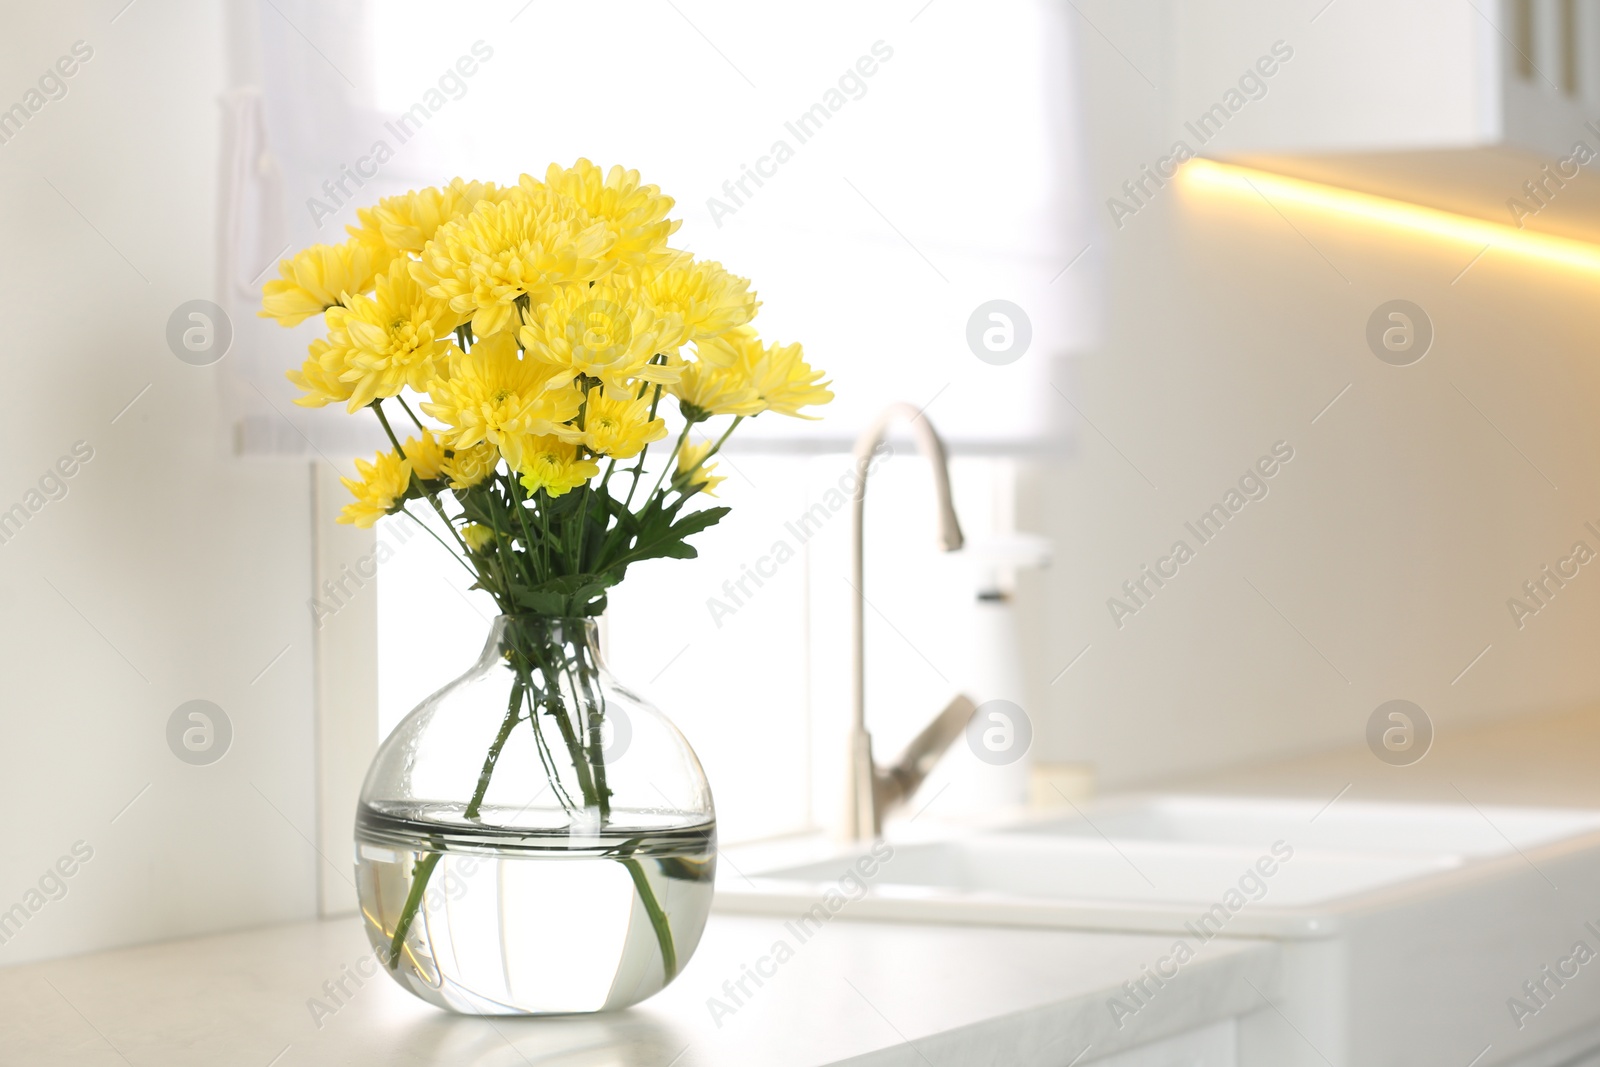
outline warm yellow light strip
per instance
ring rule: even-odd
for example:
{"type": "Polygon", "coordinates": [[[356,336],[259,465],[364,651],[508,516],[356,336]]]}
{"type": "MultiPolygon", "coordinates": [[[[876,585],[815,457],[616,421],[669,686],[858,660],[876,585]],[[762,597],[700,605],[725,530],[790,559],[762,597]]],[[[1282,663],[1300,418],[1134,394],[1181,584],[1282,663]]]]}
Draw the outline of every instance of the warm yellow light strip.
{"type": "Polygon", "coordinates": [[[1275,207],[1291,204],[1367,221],[1418,234],[1459,243],[1475,254],[1486,248],[1579,269],[1600,271],[1600,246],[1582,241],[1531,231],[1405,202],[1241,166],[1196,158],[1185,163],[1180,172],[1185,185],[1237,193],[1259,202],[1263,197],[1275,207]]]}

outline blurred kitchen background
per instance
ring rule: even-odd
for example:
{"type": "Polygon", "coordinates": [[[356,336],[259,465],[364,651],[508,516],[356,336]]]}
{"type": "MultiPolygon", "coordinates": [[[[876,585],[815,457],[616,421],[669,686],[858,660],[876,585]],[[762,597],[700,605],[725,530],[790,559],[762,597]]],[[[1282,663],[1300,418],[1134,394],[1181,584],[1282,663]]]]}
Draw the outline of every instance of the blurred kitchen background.
{"type": "MultiPolygon", "coordinates": [[[[878,743],[890,753],[958,688],[1013,701],[1026,715],[1032,788],[1045,799],[1245,773],[1250,764],[1362,745],[1375,707],[1402,698],[1425,711],[1441,752],[1462,732],[1585,709],[1600,695],[1600,581],[1584,566],[1536,603],[1523,589],[1583,542],[1600,548],[1600,386],[1592,296],[1600,262],[1537,236],[1600,240],[1600,190],[1574,143],[1599,148],[1600,4],[1589,1],[954,0],[766,6],[684,0],[585,7],[524,0],[465,5],[445,22],[424,3],[96,1],[8,9],[0,99],[0,163],[9,239],[0,270],[9,326],[0,510],[23,505],[0,545],[4,849],[0,897],[10,901],[78,840],[94,851],[67,900],[0,947],[0,964],[348,910],[348,827],[361,771],[383,731],[476,655],[491,609],[461,590],[428,538],[392,520],[367,533],[332,526],[351,458],[379,446],[339,413],[299,410],[283,377],[315,333],[255,319],[260,286],[288,250],[340,238],[357,205],[459,175],[502,182],[580,157],[633,167],[678,199],[679,242],[758,280],[766,336],[801,341],[840,397],[817,424],[756,425],[726,456],[721,497],[735,508],[690,564],[639,568],[614,598],[605,632],[614,669],[665,707],[703,757],[730,842],[824,828],[838,817],[848,708],[847,510],[828,505],[856,433],[889,401],[912,402],[946,435],[969,551],[937,553],[927,466],[903,443],[875,475],[868,508],[869,706],[878,743]],[[214,764],[175,759],[168,720],[193,699],[221,708],[230,734],[214,764]],[[969,343],[969,319],[995,299],[1020,308],[1030,340],[1004,363],[969,343]],[[168,331],[196,299],[220,306],[230,338],[218,358],[182,358],[168,331]],[[1393,300],[1429,338],[1418,360],[1369,343],[1369,323],[1393,300]],[[1273,474],[1206,544],[1187,529],[1274,454],[1273,474]],[[1180,538],[1197,551],[1160,585],[1144,577],[1180,538]],[[1453,213],[1390,217],[1344,189],[1453,213]],[[1526,247],[1476,240],[1472,219],[1520,228],[1526,247]],[[995,565],[1021,533],[1038,535],[1025,566],[995,565]],[[802,541],[791,525],[820,502],[829,517],[802,541]],[[736,601],[728,589],[757,566],[771,572],[736,601]],[[1246,170],[1174,165],[1189,153],[1246,170]],[[996,678],[994,641],[1012,654],[996,678]]],[[[961,789],[918,802],[956,817],[961,789]]],[[[1372,789],[1401,771],[1372,760],[1372,789]]]]}

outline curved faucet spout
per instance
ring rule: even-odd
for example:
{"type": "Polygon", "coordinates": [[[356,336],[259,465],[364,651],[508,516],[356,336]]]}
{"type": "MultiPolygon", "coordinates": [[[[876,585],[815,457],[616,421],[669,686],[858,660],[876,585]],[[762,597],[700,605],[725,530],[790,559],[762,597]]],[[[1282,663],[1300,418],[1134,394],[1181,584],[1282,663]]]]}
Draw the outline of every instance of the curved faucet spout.
{"type": "Polygon", "coordinates": [[[853,527],[856,565],[854,577],[859,585],[864,502],[869,462],[877,449],[885,439],[891,426],[898,421],[905,422],[911,430],[919,451],[930,463],[934,474],[938,513],[938,544],[943,551],[953,551],[963,547],[964,539],[952,504],[946,451],[941,438],[922,412],[909,403],[898,402],[888,406],[858,438],[854,448],[857,483],[854,498],[853,527]]]}
{"type": "Polygon", "coordinates": [[[851,839],[860,840],[880,835],[886,810],[909,799],[941,754],[962,730],[976,707],[970,699],[959,695],[911,744],[895,765],[884,771],[872,760],[870,735],[865,726],[864,561],[864,504],[870,463],[894,422],[908,423],[919,451],[932,466],[937,503],[938,545],[944,552],[962,548],[963,537],[951,499],[947,455],[942,441],[923,412],[904,402],[889,405],[859,437],[854,449],[856,483],[852,511],[852,723],[848,805],[845,833],[851,839]]]}

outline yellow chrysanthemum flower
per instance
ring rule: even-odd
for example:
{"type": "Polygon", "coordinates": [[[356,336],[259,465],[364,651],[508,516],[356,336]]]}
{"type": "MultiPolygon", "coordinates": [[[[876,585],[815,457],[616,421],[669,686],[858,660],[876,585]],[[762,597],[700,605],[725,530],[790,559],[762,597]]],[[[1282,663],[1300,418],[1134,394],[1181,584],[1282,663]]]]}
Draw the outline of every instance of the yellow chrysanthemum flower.
{"type": "Polygon", "coordinates": [[[407,461],[418,478],[425,480],[432,480],[440,477],[446,457],[444,450],[432,431],[424,430],[420,439],[416,437],[408,437],[402,448],[407,461]]]}
{"type": "Polygon", "coordinates": [[[592,219],[575,201],[532,181],[514,190],[498,204],[482,200],[470,214],[441,226],[411,269],[432,296],[448,300],[452,309],[464,318],[470,315],[475,335],[487,337],[513,324],[516,301],[525,295],[537,304],[557,285],[601,279],[615,267],[607,257],[615,238],[602,222],[592,219]]]}
{"type": "Polygon", "coordinates": [[[450,364],[450,377],[435,380],[428,388],[430,402],[422,403],[422,411],[448,425],[440,434],[445,446],[459,450],[485,442],[495,445],[513,468],[520,467],[525,447],[534,438],[546,435],[578,436],[579,431],[565,424],[575,418],[584,397],[561,378],[559,368],[540,361],[522,358],[509,331],[481,338],[465,354],[457,350],[450,364]]]}
{"type": "Polygon", "coordinates": [[[331,403],[342,403],[348,400],[353,390],[353,384],[339,379],[344,368],[341,361],[331,355],[332,349],[326,340],[320,338],[311,342],[309,349],[310,354],[299,369],[286,371],[286,377],[302,391],[302,395],[294,399],[295,404],[306,407],[321,407],[331,403]]]}
{"type": "Polygon", "coordinates": [[[576,202],[592,217],[603,222],[615,239],[607,256],[625,269],[636,272],[664,261],[669,254],[666,243],[669,236],[681,226],[681,221],[665,218],[676,201],[662,194],[657,185],[640,185],[640,172],[613,165],[608,172],[581,157],[571,169],[552,163],[546,173],[545,184],[576,202]]]}
{"type": "Polygon", "coordinates": [[[461,536],[470,549],[475,552],[481,552],[485,546],[495,541],[495,533],[489,526],[475,523],[469,523],[461,528],[461,536]]]}
{"type": "Polygon", "coordinates": [[[447,372],[449,355],[458,349],[449,338],[459,320],[445,301],[428,295],[409,273],[409,261],[398,258],[377,281],[376,297],[350,296],[348,306],[336,306],[327,310],[330,350],[323,362],[341,366],[340,379],[353,385],[346,406],[352,413],[375,399],[394,396],[407,386],[423,392],[431,381],[447,372]]]}
{"type": "Polygon", "coordinates": [[[383,198],[375,206],[356,210],[360,225],[346,227],[351,236],[373,250],[376,256],[390,257],[419,254],[441,226],[467,214],[482,200],[497,202],[509,196],[511,190],[497,187],[494,183],[468,182],[458,177],[444,187],[432,187],[383,198]]]}
{"type": "Polygon", "coordinates": [[[443,475],[449,478],[451,489],[466,489],[481,483],[493,473],[500,459],[499,449],[492,443],[485,443],[454,451],[443,460],[441,468],[443,475]]]}
{"type": "Polygon", "coordinates": [[[361,479],[340,478],[342,482],[356,499],[342,510],[336,521],[343,524],[350,524],[363,528],[371,527],[380,518],[394,510],[397,501],[403,498],[411,482],[411,463],[407,460],[403,460],[393,451],[377,453],[374,464],[357,458],[354,462],[361,479]]]}
{"type": "Polygon", "coordinates": [[[821,381],[824,373],[812,369],[804,360],[801,345],[763,344],[753,329],[746,327],[734,330],[696,346],[702,358],[713,358],[717,361],[732,361],[740,368],[763,405],[763,409],[802,418],[814,419],[820,416],[802,414],[799,408],[827,404],[835,395],[827,388],[831,381],[821,381]]]}
{"type": "Polygon", "coordinates": [[[749,372],[754,388],[769,410],[795,417],[815,419],[821,416],[803,414],[799,408],[829,403],[835,396],[827,387],[832,381],[823,381],[823,372],[812,369],[804,359],[801,344],[780,345],[768,344],[750,365],[749,372]]]}
{"type": "Polygon", "coordinates": [[[292,327],[342,301],[344,295],[366,293],[372,290],[380,265],[375,262],[371,249],[353,239],[341,245],[314,245],[279,263],[280,278],[267,281],[263,287],[263,306],[258,316],[277,319],[283,326],[292,327]]]}
{"type": "Polygon", "coordinates": [[[543,488],[551,498],[563,495],[572,489],[582,485],[599,473],[599,465],[591,459],[579,457],[577,445],[553,436],[549,436],[528,441],[523,454],[523,462],[517,466],[521,483],[531,494],[543,488]]]}
{"type": "Polygon", "coordinates": [[[731,274],[715,261],[697,261],[686,254],[680,254],[673,262],[654,274],[643,283],[644,300],[662,321],[660,351],[674,353],[687,341],[711,338],[750,322],[760,305],[747,279],[731,274]]]}
{"type": "Polygon", "coordinates": [[[667,431],[664,419],[651,418],[649,398],[632,399],[607,397],[599,390],[589,396],[583,420],[585,429],[583,443],[589,450],[612,458],[625,459],[638,455],[647,445],[666,436],[667,431]]]}
{"type": "Polygon", "coordinates": [[[705,463],[706,459],[714,444],[709,440],[698,443],[684,442],[678,453],[675,472],[671,482],[672,491],[685,494],[701,492],[715,497],[714,488],[726,479],[711,473],[716,469],[716,463],[705,463]]]}
{"type": "MultiPolygon", "coordinates": [[[[394,449],[357,463],[339,522],[364,527],[405,509],[409,497],[455,496],[455,531],[482,587],[509,610],[523,602],[515,583],[609,566],[599,586],[639,554],[683,554],[683,545],[649,535],[650,508],[683,508],[694,493],[716,494],[718,444],[698,439],[708,419],[727,415],[733,424],[770,410],[793,415],[833,399],[828,379],[808,364],[800,345],[765,344],[751,324],[761,304],[748,280],[667,244],[682,223],[670,217],[675,201],[633,170],[578,159],[571,167],[552,163],[539,179],[525,174],[510,187],[458,178],[361,207],[344,244],[313,246],[279,263],[279,276],[264,285],[260,315],[292,327],[321,314],[328,328],[288,377],[300,390],[297,405],[375,409],[394,449]],[[598,486],[601,466],[639,458],[668,432],[657,410],[663,390],[673,395],[688,426],[640,509],[590,511],[579,498],[552,506],[551,498],[598,486]],[[592,559],[575,537],[559,537],[535,554],[519,518],[530,507],[547,532],[559,532],[581,515],[605,528],[608,552],[592,559]],[[400,443],[381,402],[409,391],[420,393],[430,423],[400,443]]],[[[593,610],[601,601],[590,584],[568,596],[571,611],[593,610]]],[[[727,509],[702,513],[706,523],[727,509]]]]}
{"type": "Polygon", "coordinates": [[[682,368],[649,362],[660,350],[658,320],[636,289],[606,285],[560,287],[548,301],[526,311],[519,337],[528,357],[552,367],[556,381],[569,381],[581,375],[600,379],[614,395],[633,397],[639,381],[666,383],[676,380],[682,368]]]}
{"type": "Polygon", "coordinates": [[[717,362],[702,358],[685,364],[679,381],[668,387],[668,391],[679,400],[681,410],[687,422],[700,422],[717,415],[753,416],[766,408],[753,386],[746,367],[726,352],[719,352],[717,362]]]}

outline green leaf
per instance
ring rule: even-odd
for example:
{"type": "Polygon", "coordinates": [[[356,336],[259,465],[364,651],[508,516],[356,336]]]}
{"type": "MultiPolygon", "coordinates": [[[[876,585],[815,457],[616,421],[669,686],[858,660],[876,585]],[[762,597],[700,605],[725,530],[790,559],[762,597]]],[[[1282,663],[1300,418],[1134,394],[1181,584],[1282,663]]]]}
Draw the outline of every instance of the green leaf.
{"type": "Polygon", "coordinates": [[[725,506],[718,506],[691,513],[675,522],[671,521],[678,508],[659,509],[651,518],[640,537],[636,539],[631,549],[608,565],[619,571],[618,581],[629,565],[651,558],[696,558],[697,551],[685,542],[687,538],[713,525],[730,513],[731,509],[725,506]]]}
{"type": "Polygon", "coordinates": [[[597,614],[604,607],[605,591],[618,580],[609,574],[575,574],[553,578],[532,587],[521,586],[511,589],[512,603],[518,611],[542,615],[571,617],[597,614]]]}

